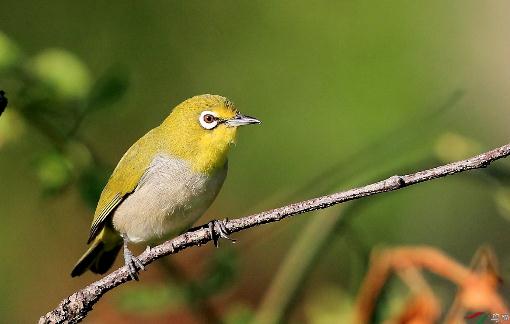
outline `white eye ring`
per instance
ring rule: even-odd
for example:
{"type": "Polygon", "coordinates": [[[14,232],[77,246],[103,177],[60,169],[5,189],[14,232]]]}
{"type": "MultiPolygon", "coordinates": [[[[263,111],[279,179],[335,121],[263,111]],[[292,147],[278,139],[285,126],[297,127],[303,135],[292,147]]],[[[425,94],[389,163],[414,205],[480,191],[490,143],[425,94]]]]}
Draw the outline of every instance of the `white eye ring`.
{"type": "Polygon", "coordinates": [[[216,114],[210,111],[203,111],[200,116],[199,119],[200,125],[205,129],[210,130],[214,128],[218,125],[218,121],[217,116],[216,114]]]}

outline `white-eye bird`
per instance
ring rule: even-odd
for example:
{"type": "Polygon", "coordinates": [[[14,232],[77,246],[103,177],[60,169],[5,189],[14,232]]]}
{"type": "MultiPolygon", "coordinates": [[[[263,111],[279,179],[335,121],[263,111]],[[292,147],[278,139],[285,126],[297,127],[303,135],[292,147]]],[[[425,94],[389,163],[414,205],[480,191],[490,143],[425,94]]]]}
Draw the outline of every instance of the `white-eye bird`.
{"type": "Polygon", "coordinates": [[[93,219],[88,242],[91,246],[77,263],[71,273],[72,277],[80,275],[88,269],[96,273],[105,273],[112,265],[119,251],[123,246],[124,258],[131,277],[138,280],[137,272],[144,267],[128,248],[128,243],[152,242],[164,240],[188,230],[211,204],[217,195],[225,179],[227,172],[227,157],[230,145],[234,143],[238,126],[261,123],[257,119],[242,115],[227,98],[216,95],[199,95],[191,98],[176,106],[162,124],[151,130],[131,146],[118,163],[101,194],[93,219]]]}

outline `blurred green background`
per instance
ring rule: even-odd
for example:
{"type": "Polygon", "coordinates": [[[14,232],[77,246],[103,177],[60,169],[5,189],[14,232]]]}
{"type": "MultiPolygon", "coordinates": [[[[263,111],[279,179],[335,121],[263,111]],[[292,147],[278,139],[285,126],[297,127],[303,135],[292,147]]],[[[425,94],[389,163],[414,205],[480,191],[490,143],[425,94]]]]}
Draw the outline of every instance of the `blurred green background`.
{"type": "MultiPolygon", "coordinates": [[[[234,218],[396,174],[410,172],[468,156],[508,142],[510,67],[508,60],[510,49],[510,3],[503,1],[315,1],[214,1],[88,2],[3,0],[0,13],[0,88],[6,91],[10,103],[0,120],[0,279],[0,323],[32,322],[57,305],[60,300],[99,277],[89,274],[72,280],[68,272],[85,249],[95,199],[116,162],[135,140],[161,121],[174,105],[195,94],[212,93],[229,97],[241,111],[263,120],[262,126],[244,129],[231,153],[229,176],[219,197],[199,224],[211,218],[234,218]]],[[[105,295],[85,321],[89,323],[129,323],[173,320],[184,323],[216,322],[244,323],[260,314],[280,267],[300,238],[306,241],[303,261],[289,267],[297,278],[286,300],[278,302],[286,309],[263,311],[281,313],[281,321],[316,323],[348,322],[357,289],[366,271],[368,254],[374,246],[432,245],[467,265],[478,246],[489,242],[499,257],[503,279],[510,276],[509,230],[510,210],[509,162],[502,160],[489,169],[443,179],[360,201],[347,208],[308,214],[234,235],[239,244],[224,242],[219,250],[208,246],[191,249],[153,264],[141,276],[141,282],[127,284],[105,295]]],[[[447,309],[454,292],[454,285],[433,277],[430,281],[447,309]]],[[[396,292],[382,307],[390,308],[406,294],[396,292]]]]}

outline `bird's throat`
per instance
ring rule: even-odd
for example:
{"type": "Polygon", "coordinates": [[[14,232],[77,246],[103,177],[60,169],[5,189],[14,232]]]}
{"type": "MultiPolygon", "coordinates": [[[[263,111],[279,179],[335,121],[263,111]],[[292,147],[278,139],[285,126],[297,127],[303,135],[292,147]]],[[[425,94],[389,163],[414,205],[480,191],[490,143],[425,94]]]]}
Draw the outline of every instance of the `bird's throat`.
{"type": "Polygon", "coordinates": [[[176,137],[174,131],[173,136],[161,137],[168,139],[161,143],[163,151],[189,162],[194,172],[209,174],[213,173],[225,165],[231,144],[234,142],[235,132],[218,136],[218,133],[213,133],[198,137],[192,136],[182,136],[176,137]]]}

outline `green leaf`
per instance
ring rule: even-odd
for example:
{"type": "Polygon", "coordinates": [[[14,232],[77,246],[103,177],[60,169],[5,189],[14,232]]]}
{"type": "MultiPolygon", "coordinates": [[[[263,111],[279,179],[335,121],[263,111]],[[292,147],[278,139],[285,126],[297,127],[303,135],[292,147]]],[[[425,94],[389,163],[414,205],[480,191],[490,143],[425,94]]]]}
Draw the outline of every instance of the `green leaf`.
{"type": "Polygon", "coordinates": [[[111,170],[110,170],[96,166],[92,166],[84,171],[81,175],[78,182],[78,186],[82,197],[87,204],[92,210],[95,209],[101,193],[108,179],[111,170]]]}
{"type": "Polygon", "coordinates": [[[39,180],[45,191],[50,194],[58,191],[70,182],[72,177],[72,165],[66,157],[56,152],[52,152],[44,155],[36,162],[36,173],[39,180]]]}
{"type": "Polygon", "coordinates": [[[62,49],[47,49],[37,55],[31,59],[27,66],[27,70],[34,79],[41,83],[58,98],[65,100],[72,100],[81,99],[88,95],[91,87],[91,79],[89,71],[86,65],[77,57],[72,53],[62,49]]]}
{"type": "Polygon", "coordinates": [[[112,106],[116,102],[123,97],[127,90],[129,85],[129,80],[128,75],[125,70],[117,67],[109,68],[108,72],[98,79],[94,85],[89,96],[87,110],[92,111],[112,106]]]}
{"type": "Polygon", "coordinates": [[[5,145],[14,141],[19,138],[25,133],[26,127],[25,123],[22,116],[14,109],[8,109],[0,118],[0,149],[5,145]]]}
{"type": "Polygon", "coordinates": [[[22,58],[21,52],[17,45],[11,40],[2,32],[0,30],[0,73],[4,73],[13,70],[21,61],[21,56],[22,58]]]}

